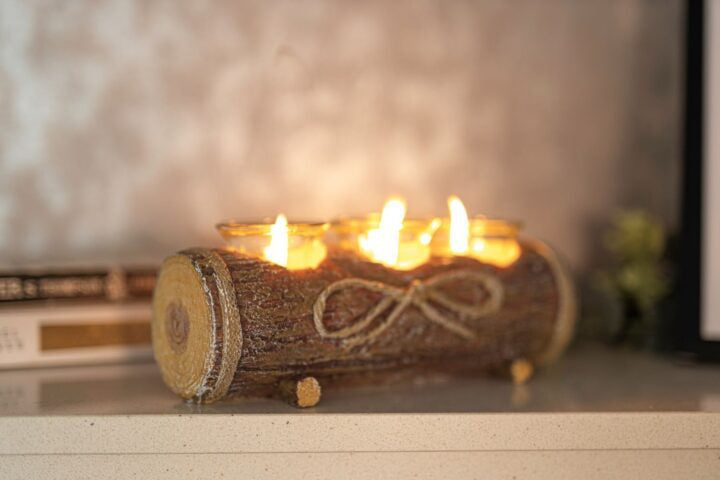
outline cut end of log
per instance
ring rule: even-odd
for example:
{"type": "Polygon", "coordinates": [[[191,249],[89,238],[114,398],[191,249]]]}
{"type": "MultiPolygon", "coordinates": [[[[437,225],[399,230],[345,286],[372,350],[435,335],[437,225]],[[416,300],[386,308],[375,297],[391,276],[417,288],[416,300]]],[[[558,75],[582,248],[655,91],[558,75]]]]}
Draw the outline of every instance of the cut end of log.
{"type": "Polygon", "coordinates": [[[281,394],[286,401],[292,405],[302,408],[307,408],[312,407],[318,404],[321,397],[322,391],[319,381],[314,377],[306,377],[299,380],[286,380],[281,383],[280,388],[281,394]]]}
{"type": "Polygon", "coordinates": [[[158,277],[153,302],[152,334],[155,357],[165,382],[171,390],[183,398],[201,402],[212,401],[225,395],[234,374],[239,357],[242,339],[237,318],[231,318],[238,313],[234,300],[221,295],[218,283],[223,281],[222,261],[213,258],[213,252],[198,250],[193,254],[175,255],[168,258],[163,264],[158,277]],[[217,274],[210,276],[211,282],[200,272],[204,268],[214,268],[217,274]]]}
{"type": "Polygon", "coordinates": [[[307,377],[297,382],[297,402],[298,406],[303,408],[315,406],[320,401],[321,395],[321,387],[318,381],[313,377],[307,377]]]}
{"type": "Polygon", "coordinates": [[[518,359],[513,361],[510,367],[510,371],[513,381],[514,385],[521,385],[526,383],[532,376],[534,372],[534,367],[528,360],[524,359],[518,359]]]}

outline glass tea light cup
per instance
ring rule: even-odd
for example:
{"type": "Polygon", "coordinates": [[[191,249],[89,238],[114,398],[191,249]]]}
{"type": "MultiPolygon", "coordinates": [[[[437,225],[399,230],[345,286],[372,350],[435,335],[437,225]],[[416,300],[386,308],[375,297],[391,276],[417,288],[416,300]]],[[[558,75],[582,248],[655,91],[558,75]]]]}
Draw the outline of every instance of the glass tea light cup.
{"type": "Polygon", "coordinates": [[[340,219],[331,223],[330,234],[340,248],[351,250],[372,261],[397,270],[411,270],[427,262],[431,255],[430,245],[433,233],[440,225],[439,219],[431,220],[403,219],[401,224],[393,228],[384,228],[380,214],[371,214],[364,218],[356,218],[340,219]]]}
{"type": "Polygon", "coordinates": [[[329,226],[327,223],[288,223],[284,215],[279,215],[274,223],[245,223],[235,220],[227,220],[216,225],[216,229],[225,240],[229,249],[262,259],[293,270],[316,268],[325,258],[327,254],[327,249],[323,238],[329,226]]]}
{"type": "Polygon", "coordinates": [[[518,236],[521,226],[518,222],[482,217],[476,217],[468,220],[465,231],[453,229],[449,219],[444,219],[432,238],[431,246],[432,254],[440,256],[466,256],[502,268],[512,265],[521,256],[522,248],[518,241],[518,236]],[[467,241],[459,240],[458,236],[466,235],[467,241]],[[456,240],[451,241],[454,235],[456,240]],[[458,249],[457,245],[463,245],[458,249]]]}

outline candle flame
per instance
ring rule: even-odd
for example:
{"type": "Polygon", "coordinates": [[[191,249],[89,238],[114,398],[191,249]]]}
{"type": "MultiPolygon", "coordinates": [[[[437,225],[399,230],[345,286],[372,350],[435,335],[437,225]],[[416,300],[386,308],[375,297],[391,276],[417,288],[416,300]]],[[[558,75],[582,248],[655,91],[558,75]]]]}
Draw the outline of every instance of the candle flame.
{"type": "Polygon", "coordinates": [[[288,224],[287,219],[284,214],[279,214],[276,219],[276,221],[270,228],[271,239],[270,243],[263,251],[266,259],[276,264],[287,267],[288,261],[288,224]]]}
{"type": "Polygon", "coordinates": [[[447,201],[450,214],[450,220],[449,243],[450,251],[454,254],[463,254],[468,252],[469,248],[469,221],[467,212],[461,200],[456,195],[451,195],[447,201]]]}
{"type": "Polygon", "coordinates": [[[397,197],[391,197],[386,203],[383,208],[380,221],[378,228],[368,230],[366,234],[359,237],[359,244],[361,249],[373,260],[389,266],[395,266],[398,262],[400,236],[406,211],[406,205],[404,199],[397,197]]]}

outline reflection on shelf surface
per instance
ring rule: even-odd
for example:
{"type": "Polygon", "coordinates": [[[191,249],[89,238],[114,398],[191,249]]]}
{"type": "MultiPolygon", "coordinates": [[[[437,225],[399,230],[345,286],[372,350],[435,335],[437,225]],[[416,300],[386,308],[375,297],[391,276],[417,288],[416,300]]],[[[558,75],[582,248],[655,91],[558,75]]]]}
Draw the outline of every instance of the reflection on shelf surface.
{"type": "Polygon", "coordinates": [[[272,399],[237,399],[203,406],[185,404],[164,387],[157,366],[151,363],[138,364],[17,370],[0,372],[0,416],[25,415],[183,414],[198,413],[222,414],[235,413],[366,413],[569,412],[720,411],[720,365],[682,364],[672,359],[639,352],[595,346],[574,347],[558,364],[541,371],[524,386],[514,386],[507,380],[487,377],[452,379],[435,378],[383,387],[366,387],[337,391],[325,391],[319,407],[301,411],[272,399]]]}

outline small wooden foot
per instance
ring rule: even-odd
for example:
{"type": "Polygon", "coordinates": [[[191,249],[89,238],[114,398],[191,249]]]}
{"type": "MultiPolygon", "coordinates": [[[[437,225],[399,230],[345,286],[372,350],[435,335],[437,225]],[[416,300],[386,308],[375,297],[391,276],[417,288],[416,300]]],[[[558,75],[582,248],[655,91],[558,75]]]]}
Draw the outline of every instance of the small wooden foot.
{"type": "Polygon", "coordinates": [[[285,380],[280,382],[280,393],[283,399],[292,405],[297,407],[304,408],[313,407],[320,401],[322,390],[320,384],[316,378],[310,376],[297,380],[285,380]]]}
{"type": "Polygon", "coordinates": [[[517,359],[512,362],[510,367],[510,371],[514,385],[520,385],[525,384],[532,376],[534,372],[534,367],[528,360],[524,359],[517,359]]]}

